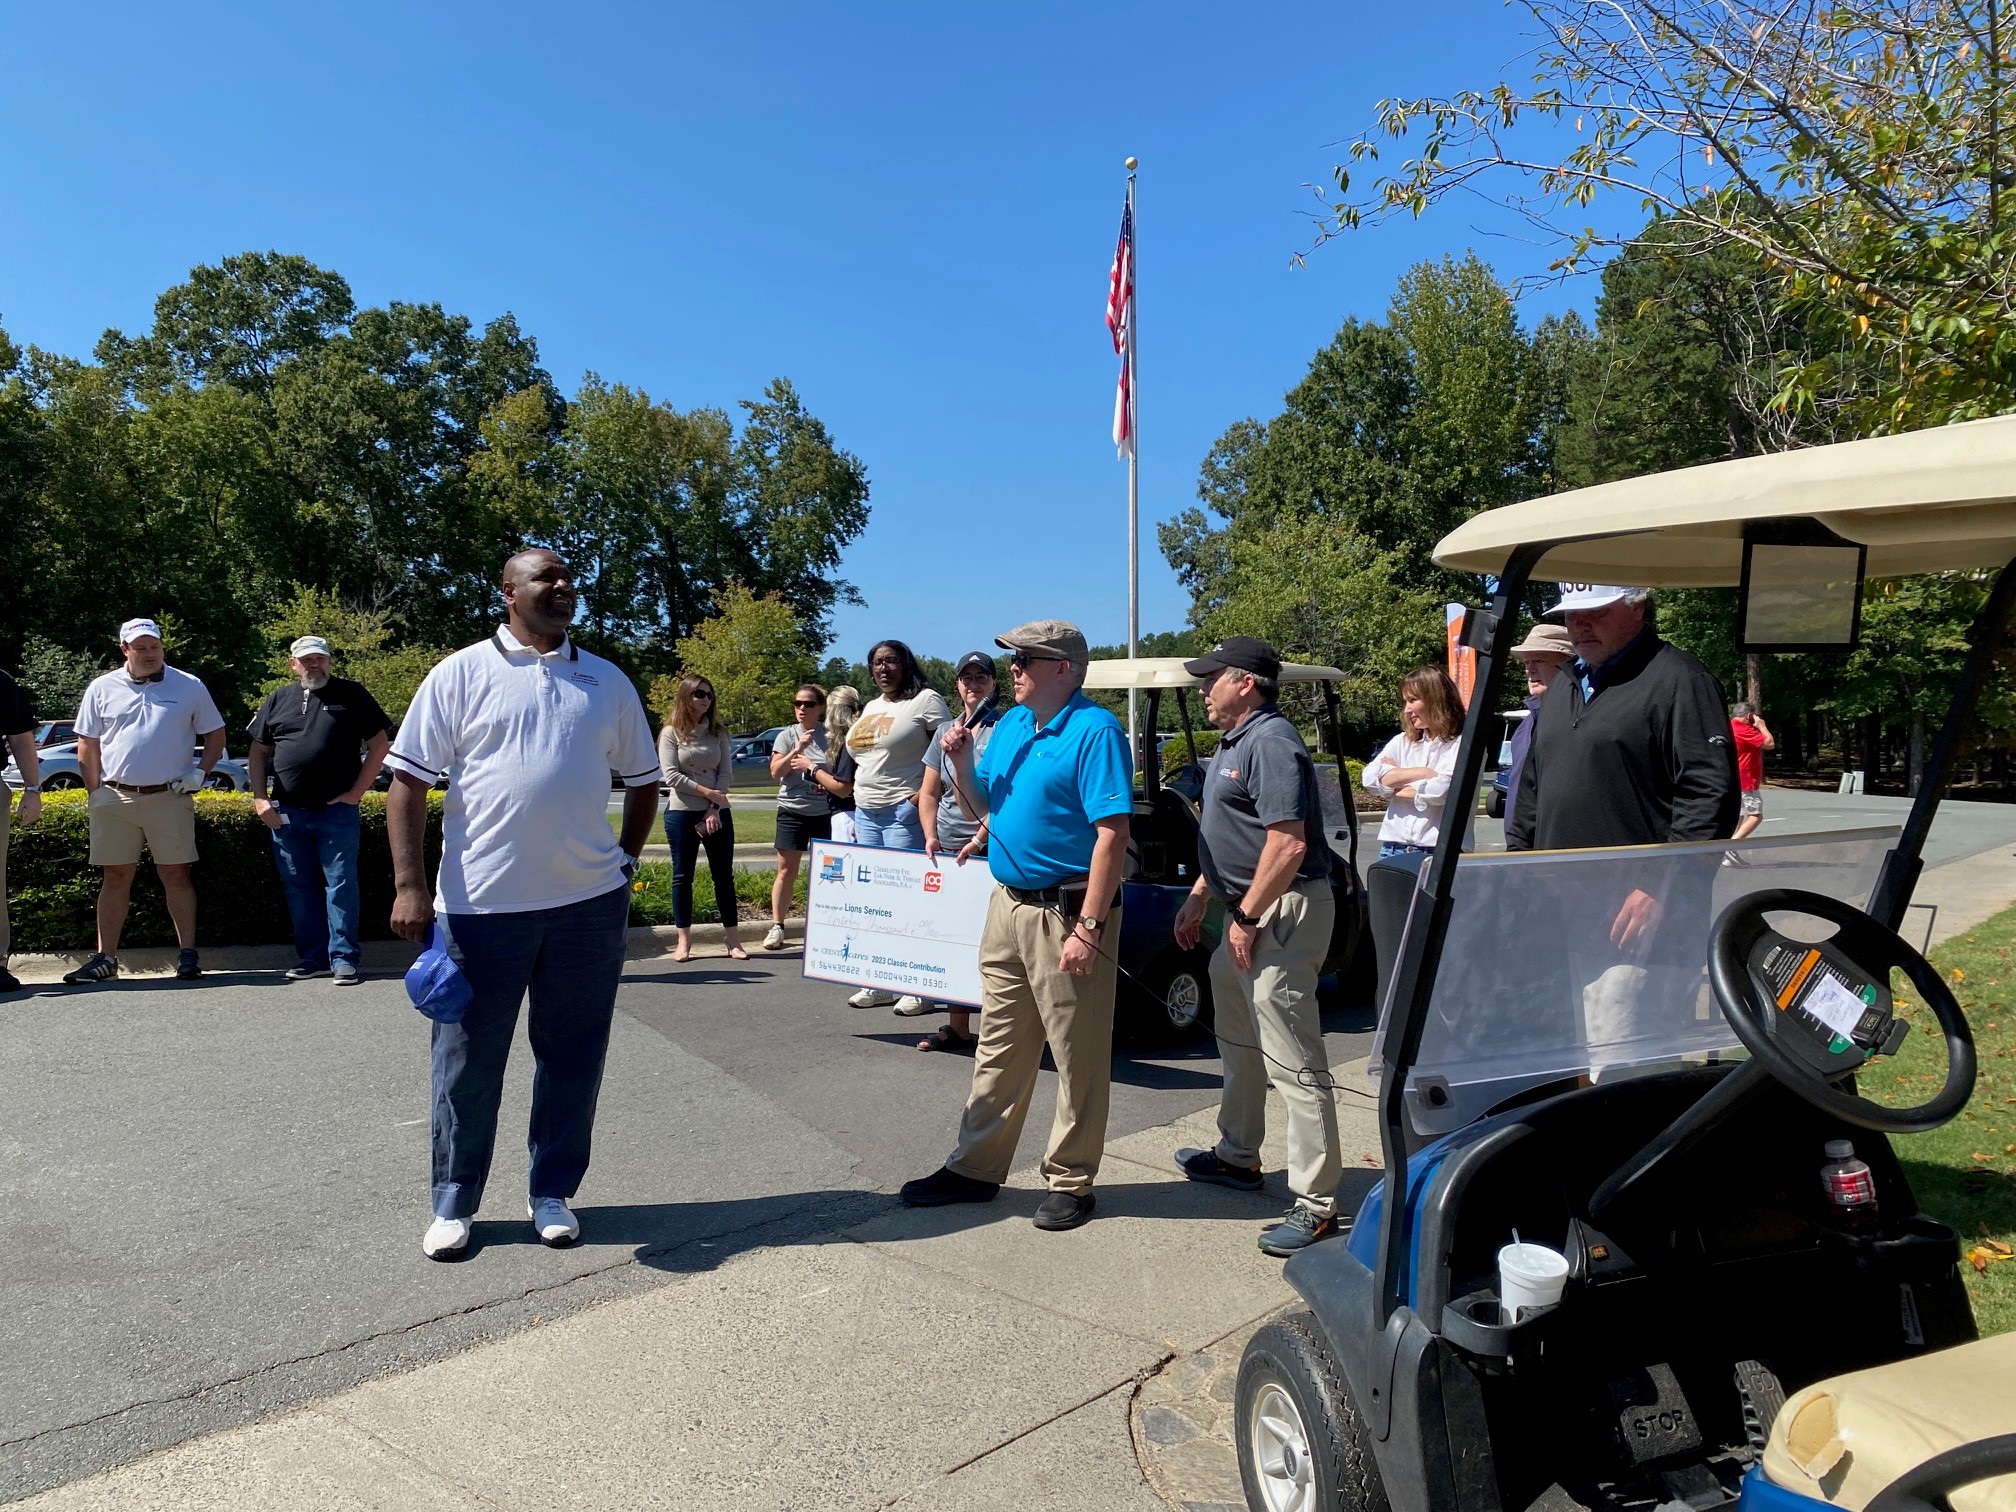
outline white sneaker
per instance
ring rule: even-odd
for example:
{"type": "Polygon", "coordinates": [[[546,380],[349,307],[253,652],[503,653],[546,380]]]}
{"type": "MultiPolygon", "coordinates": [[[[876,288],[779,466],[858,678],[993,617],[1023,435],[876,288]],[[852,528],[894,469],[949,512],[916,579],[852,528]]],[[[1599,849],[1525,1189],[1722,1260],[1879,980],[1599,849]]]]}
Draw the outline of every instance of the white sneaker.
{"type": "Polygon", "coordinates": [[[783,927],[779,924],[773,924],[767,932],[764,938],[762,948],[767,951],[774,951],[783,948],[785,941],[785,935],[783,927]]]}
{"type": "Polygon", "coordinates": [[[578,1220],[562,1199],[547,1197],[528,1202],[528,1216],[532,1221],[542,1243],[556,1247],[572,1244],[580,1235],[580,1227],[578,1220]]]}
{"type": "Polygon", "coordinates": [[[863,1009],[892,1005],[897,1001],[896,995],[874,989],[864,987],[851,996],[847,1001],[853,1007],[863,1009]]]}
{"type": "Polygon", "coordinates": [[[430,1259],[444,1259],[453,1257],[466,1248],[472,1234],[472,1225],[469,1219],[436,1216],[431,1222],[422,1239],[422,1252],[430,1259]]]}
{"type": "Polygon", "coordinates": [[[899,1016],[919,1016],[935,1011],[937,1004],[913,995],[905,995],[897,1000],[893,1010],[899,1016]]]}

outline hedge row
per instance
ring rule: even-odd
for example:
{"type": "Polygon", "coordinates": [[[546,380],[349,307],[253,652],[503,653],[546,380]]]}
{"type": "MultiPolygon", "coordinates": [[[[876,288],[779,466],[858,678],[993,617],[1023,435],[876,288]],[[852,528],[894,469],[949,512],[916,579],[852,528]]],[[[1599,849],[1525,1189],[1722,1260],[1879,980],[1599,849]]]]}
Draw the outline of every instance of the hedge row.
{"type": "MultiPolygon", "coordinates": [[[[46,794],[40,822],[12,832],[7,872],[13,951],[22,952],[83,952],[93,945],[99,870],[89,864],[87,794],[73,791],[46,794]]],[[[191,872],[199,897],[198,944],[204,946],[291,944],[292,929],[271,849],[270,832],[253,814],[249,795],[204,792],[195,797],[199,859],[191,872]]],[[[388,921],[394,894],[383,795],[373,793],[361,803],[359,870],[362,939],[393,939],[388,921]]],[[[153,867],[143,863],[136,876],[123,943],[134,947],[174,945],[174,933],[153,867]]],[[[645,862],[632,901],[632,925],[670,924],[670,868],[663,862],[645,862]]],[[[771,874],[735,869],[735,887],[745,913],[767,916],[771,874]]],[[[426,849],[430,874],[438,863],[441,841],[441,798],[430,794],[426,849]]],[[[696,888],[695,915],[701,923],[717,920],[711,886],[702,878],[696,888]]],[[[801,873],[795,892],[801,910],[806,879],[801,873]]]]}

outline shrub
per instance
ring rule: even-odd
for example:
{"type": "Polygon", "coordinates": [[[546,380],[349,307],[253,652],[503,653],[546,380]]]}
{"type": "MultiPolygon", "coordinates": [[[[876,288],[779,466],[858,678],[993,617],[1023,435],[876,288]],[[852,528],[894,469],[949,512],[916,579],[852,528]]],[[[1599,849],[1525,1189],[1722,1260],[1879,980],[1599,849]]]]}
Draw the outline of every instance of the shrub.
{"type": "MultiPolygon", "coordinates": [[[[670,863],[646,860],[639,868],[633,887],[631,918],[632,926],[673,924],[670,863]]],[[[735,891],[745,922],[752,916],[767,920],[774,872],[735,867],[732,873],[735,891]]],[[[713,888],[707,879],[696,878],[693,915],[695,923],[717,923],[720,917],[713,888]]],[[[802,868],[795,882],[791,912],[802,914],[806,898],[807,872],[802,868]]]]}

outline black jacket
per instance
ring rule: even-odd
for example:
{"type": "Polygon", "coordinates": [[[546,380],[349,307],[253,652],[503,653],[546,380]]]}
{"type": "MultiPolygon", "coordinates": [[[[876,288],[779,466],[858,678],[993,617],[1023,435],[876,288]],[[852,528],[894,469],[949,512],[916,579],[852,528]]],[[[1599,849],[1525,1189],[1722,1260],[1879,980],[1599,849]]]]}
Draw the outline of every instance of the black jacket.
{"type": "Polygon", "coordinates": [[[1648,630],[1627,648],[1592,700],[1585,702],[1579,681],[1565,665],[1545,693],[1541,709],[1528,720],[1535,729],[1506,836],[1508,850],[1580,848],[1728,838],[1738,821],[1738,778],[1723,689],[1699,660],[1648,630]]]}

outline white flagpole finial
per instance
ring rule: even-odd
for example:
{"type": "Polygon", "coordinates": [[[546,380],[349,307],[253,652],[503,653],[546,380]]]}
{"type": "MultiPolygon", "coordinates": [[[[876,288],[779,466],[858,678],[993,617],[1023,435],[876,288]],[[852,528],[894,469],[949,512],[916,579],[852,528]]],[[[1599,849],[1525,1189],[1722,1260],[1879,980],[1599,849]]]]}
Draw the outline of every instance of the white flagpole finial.
{"type": "Polygon", "coordinates": [[[1138,168],[1138,160],[1135,156],[1130,156],[1125,159],[1125,168],[1131,172],[1138,168]]]}

